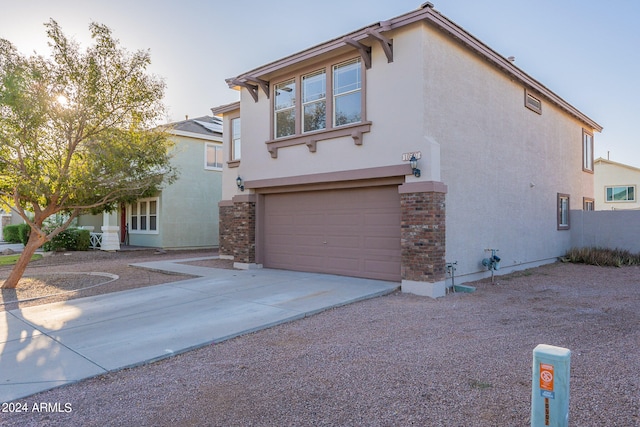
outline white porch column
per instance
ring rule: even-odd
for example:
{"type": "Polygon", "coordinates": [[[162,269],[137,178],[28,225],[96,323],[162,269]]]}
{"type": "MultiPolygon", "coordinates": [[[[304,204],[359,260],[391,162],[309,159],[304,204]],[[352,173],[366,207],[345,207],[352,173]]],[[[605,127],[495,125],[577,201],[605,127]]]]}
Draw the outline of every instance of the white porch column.
{"type": "Polygon", "coordinates": [[[119,234],[120,228],[117,224],[117,211],[112,213],[104,212],[103,215],[102,236],[102,240],[100,249],[106,251],[115,251],[120,250],[120,238],[119,234]]]}

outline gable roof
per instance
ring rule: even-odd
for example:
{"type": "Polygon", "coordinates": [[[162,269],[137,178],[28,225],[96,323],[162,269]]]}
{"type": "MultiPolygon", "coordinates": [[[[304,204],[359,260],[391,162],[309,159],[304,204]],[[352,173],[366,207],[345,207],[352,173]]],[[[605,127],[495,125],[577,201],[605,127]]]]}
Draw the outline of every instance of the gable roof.
{"type": "Polygon", "coordinates": [[[187,136],[206,139],[210,139],[220,141],[222,136],[223,130],[222,119],[218,117],[203,116],[193,119],[188,119],[166,125],[169,133],[176,135],[187,136]]]}
{"type": "Polygon", "coordinates": [[[599,157],[594,162],[595,165],[601,164],[605,164],[624,168],[629,169],[635,172],[640,172],[640,168],[625,164],[613,161],[599,157]]]}
{"type": "Polygon", "coordinates": [[[425,3],[418,9],[386,21],[381,21],[300,52],[262,66],[232,78],[226,80],[230,88],[248,87],[256,93],[259,86],[263,91],[268,92],[268,83],[265,79],[267,75],[313,58],[319,55],[341,49],[354,49],[358,44],[362,45],[364,41],[376,39],[382,43],[385,38],[382,33],[422,21],[435,27],[483,58],[492,65],[522,84],[526,88],[532,90],[591,128],[599,133],[604,128],[535,79],[527,74],[507,58],[501,55],[433,8],[433,4],[425,3]]]}

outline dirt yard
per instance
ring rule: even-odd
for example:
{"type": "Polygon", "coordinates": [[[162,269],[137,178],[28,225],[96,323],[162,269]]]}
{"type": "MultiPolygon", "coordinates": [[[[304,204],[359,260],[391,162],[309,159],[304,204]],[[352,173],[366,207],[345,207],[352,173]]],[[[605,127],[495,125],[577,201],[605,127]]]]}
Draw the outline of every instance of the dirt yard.
{"type": "MultiPolygon", "coordinates": [[[[500,277],[493,286],[488,280],[474,283],[478,290],[471,294],[457,293],[437,300],[397,293],[330,310],[313,316],[196,350],[154,363],[105,375],[21,399],[30,408],[41,403],[59,403],[64,410],[51,413],[0,413],[2,426],[171,426],[410,426],[528,426],[530,414],[532,349],[543,343],[571,349],[571,375],[570,426],[640,426],[640,267],[609,268],[559,263],[500,277]]],[[[32,269],[40,274],[62,271],[100,271],[120,275],[119,280],[78,293],[123,289],[182,279],[122,266],[135,260],[116,257],[112,259],[98,259],[32,269]]],[[[161,256],[147,253],[138,258],[161,256]]]]}

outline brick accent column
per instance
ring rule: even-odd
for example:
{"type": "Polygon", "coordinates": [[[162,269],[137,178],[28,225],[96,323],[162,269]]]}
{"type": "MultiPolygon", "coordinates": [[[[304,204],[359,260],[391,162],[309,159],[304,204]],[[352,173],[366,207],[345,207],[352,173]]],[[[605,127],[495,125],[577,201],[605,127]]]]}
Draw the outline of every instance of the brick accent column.
{"type": "MultiPolygon", "coordinates": [[[[401,199],[401,255],[402,259],[401,274],[403,281],[434,283],[444,281],[446,273],[446,230],[445,226],[446,216],[445,202],[446,186],[439,182],[417,182],[404,184],[399,187],[401,199]]],[[[430,294],[430,290],[424,294],[430,294]]],[[[442,296],[438,294],[430,296],[442,296]]]]}
{"type": "Polygon", "coordinates": [[[250,264],[255,264],[256,260],[256,245],[255,241],[256,233],[256,196],[251,194],[233,197],[233,220],[232,224],[233,230],[233,254],[235,263],[250,264]]]}
{"type": "Polygon", "coordinates": [[[218,207],[219,205],[219,255],[224,258],[233,258],[234,236],[234,228],[233,224],[234,212],[234,206],[232,201],[220,201],[218,207]]]}

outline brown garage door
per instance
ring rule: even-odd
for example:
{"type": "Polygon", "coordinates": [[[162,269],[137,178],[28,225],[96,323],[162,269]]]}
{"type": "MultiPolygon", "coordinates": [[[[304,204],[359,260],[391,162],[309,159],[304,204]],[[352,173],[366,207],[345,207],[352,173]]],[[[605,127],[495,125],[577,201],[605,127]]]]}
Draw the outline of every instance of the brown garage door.
{"type": "Polygon", "coordinates": [[[394,281],[400,281],[400,199],[397,185],[391,186],[275,194],[265,195],[264,260],[265,267],[302,271],[319,272],[394,281]]]}

